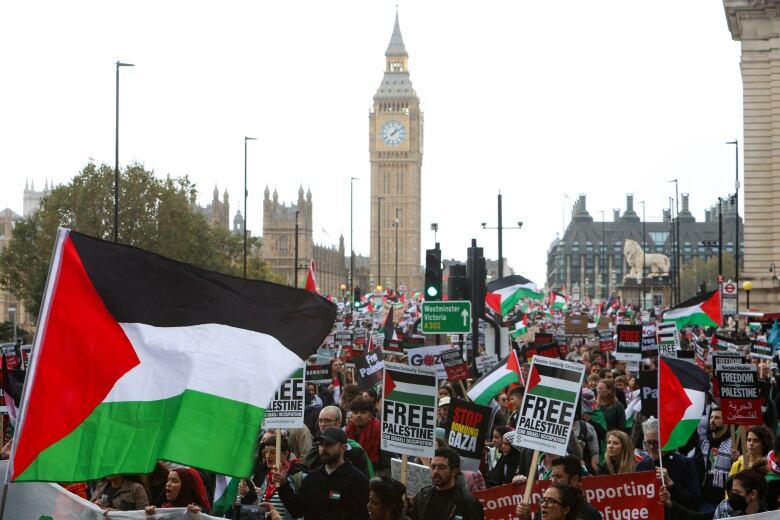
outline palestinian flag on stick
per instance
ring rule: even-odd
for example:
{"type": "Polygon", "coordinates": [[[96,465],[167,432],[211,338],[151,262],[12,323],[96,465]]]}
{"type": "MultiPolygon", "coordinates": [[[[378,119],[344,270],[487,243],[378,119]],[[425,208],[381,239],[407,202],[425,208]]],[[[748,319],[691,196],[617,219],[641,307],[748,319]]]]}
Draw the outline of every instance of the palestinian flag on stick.
{"type": "Polygon", "coordinates": [[[528,379],[526,392],[530,395],[534,395],[566,402],[576,405],[577,400],[581,387],[581,382],[583,375],[583,370],[571,370],[564,367],[554,366],[541,362],[534,362],[531,366],[528,379]]]}
{"type": "Polygon", "coordinates": [[[476,381],[468,393],[468,397],[477,404],[487,406],[494,397],[504,388],[512,384],[516,384],[521,381],[520,366],[518,361],[516,352],[512,350],[504,361],[495,366],[492,370],[476,381]]]}
{"type": "Polygon", "coordinates": [[[518,321],[515,325],[515,330],[511,334],[512,337],[515,338],[528,332],[528,316],[526,313],[521,321],[518,321]]]}
{"type": "Polygon", "coordinates": [[[708,326],[713,326],[718,327],[722,325],[722,320],[720,294],[718,289],[689,299],[663,313],[663,321],[672,321],[676,322],[678,330],[682,330],[683,327],[691,325],[708,326]]]}
{"type": "Polygon", "coordinates": [[[502,316],[507,316],[522,298],[528,298],[542,300],[544,296],[539,291],[535,283],[519,275],[512,275],[490,282],[486,287],[486,303],[495,311],[502,316]]]}
{"type": "Polygon", "coordinates": [[[316,276],[314,260],[312,259],[310,263],[305,281],[304,289],[315,294],[319,294],[319,290],[316,278],[316,276]]]}
{"type": "Polygon", "coordinates": [[[556,292],[551,291],[549,297],[549,310],[558,310],[563,309],[566,305],[566,299],[563,295],[555,293],[556,292]]]}
{"type": "Polygon", "coordinates": [[[201,269],[132,247],[109,243],[61,228],[58,234],[21,409],[9,470],[13,480],[71,482],[97,479],[106,475],[149,473],[160,458],[226,475],[242,477],[251,473],[255,444],[267,405],[283,382],[313,354],[331,330],[337,307],[323,298],[306,291],[257,280],[247,280],[201,269]]]}
{"type": "Polygon", "coordinates": [[[686,444],[695,431],[702,417],[705,401],[705,395],[709,388],[709,381],[705,372],[696,365],[684,360],[659,356],[658,386],[659,442],[662,450],[668,451],[674,450],[686,444]]]}

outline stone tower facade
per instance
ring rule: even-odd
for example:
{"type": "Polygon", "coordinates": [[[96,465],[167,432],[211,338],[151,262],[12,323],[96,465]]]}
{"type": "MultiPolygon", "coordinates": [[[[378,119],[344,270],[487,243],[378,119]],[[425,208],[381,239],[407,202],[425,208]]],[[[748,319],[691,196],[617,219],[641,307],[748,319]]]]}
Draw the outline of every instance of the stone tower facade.
{"type": "Polygon", "coordinates": [[[214,226],[225,229],[229,229],[230,218],[229,217],[229,196],[226,189],[224,192],[221,200],[220,201],[219,192],[217,186],[215,186],[211,203],[204,208],[203,213],[209,223],[214,226]]]}
{"type": "Polygon", "coordinates": [[[51,188],[49,187],[48,179],[46,179],[44,187],[42,191],[35,191],[34,180],[29,186],[26,181],[23,196],[23,217],[28,217],[37,211],[40,207],[42,199],[49,194],[54,185],[53,182],[51,188]]]}
{"type": "Polygon", "coordinates": [[[780,282],[777,269],[780,264],[780,207],[776,202],[776,194],[780,192],[780,74],[780,0],[723,0],[728,28],[734,40],[741,42],[741,70],[743,86],[744,176],[744,267],[740,275],[740,310],[744,309],[745,301],[741,286],[743,281],[750,280],[754,286],[750,298],[752,308],[765,311],[776,311],[780,306],[780,282]]]}
{"type": "Polygon", "coordinates": [[[409,292],[422,289],[421,244],[421,171],[423,152],[423,114],[420,109],[420,103],[409,77],[408,58],[396,13],[395,24],[389,45],[385,53],[386,65],[382,81],[373,99],[373,105],[369,113],[369,146],[371,170],[371,210],[370,277],[375,283],[409,292]]]}

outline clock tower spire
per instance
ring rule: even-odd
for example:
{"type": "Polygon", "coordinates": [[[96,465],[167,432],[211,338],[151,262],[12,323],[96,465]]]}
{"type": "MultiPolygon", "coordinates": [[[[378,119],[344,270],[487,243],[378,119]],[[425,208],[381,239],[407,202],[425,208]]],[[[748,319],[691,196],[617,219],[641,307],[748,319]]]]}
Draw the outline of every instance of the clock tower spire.
{"type": "Polygon", "coordinates": [[[408,56],[401,32],[397,11],[389,44],[385,52],[385,68],[382,80],[373,98],[373,105],[369,113],[369,146],[371,169],[371,242],[370,271],[374,283],[410,293],[422,289],[421,247],[421,170],[423,150],[423,115],[420,109],[420,102],[409,77],[408,56]]]}

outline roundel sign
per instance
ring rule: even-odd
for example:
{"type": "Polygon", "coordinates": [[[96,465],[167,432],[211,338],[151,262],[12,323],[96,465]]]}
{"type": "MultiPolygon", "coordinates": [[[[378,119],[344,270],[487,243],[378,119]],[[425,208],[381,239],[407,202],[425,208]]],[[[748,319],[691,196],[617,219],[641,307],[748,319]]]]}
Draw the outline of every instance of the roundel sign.
{"type": "Polygon", "coordinates": [[[723,289],[724,294],[729,295],[735,295],[737,291],[737,288],[735,283],[731,282],[726,282],[728,283],[724,284],[723,289]]]}

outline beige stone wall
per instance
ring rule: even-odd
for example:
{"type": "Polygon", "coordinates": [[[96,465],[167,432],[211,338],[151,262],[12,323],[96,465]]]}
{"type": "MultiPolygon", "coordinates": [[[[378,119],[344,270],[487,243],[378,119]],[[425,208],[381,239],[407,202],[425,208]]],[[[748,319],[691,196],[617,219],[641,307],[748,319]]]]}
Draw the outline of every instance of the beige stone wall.
{"type": "MultiPolygon", "coordinates": [[[[743,84],[744,138],[744,180],[743,184],[745,229],[744,234],[744,268],[740,281],[751,280],[754,286],[751,296],[751,307],[766,311],[780,311],[780,284],[769,268],[771,264],[780,265],[780,207],[776,202],[780,196],[780,14],[780,3],[776,0],[751,1],[747,0],[724,0],[727,22],[733,38],[741,42],[741,69],[743,84]]],[[[745,301],[740,301],[740,307],[744,308],[745,301]]]]}

